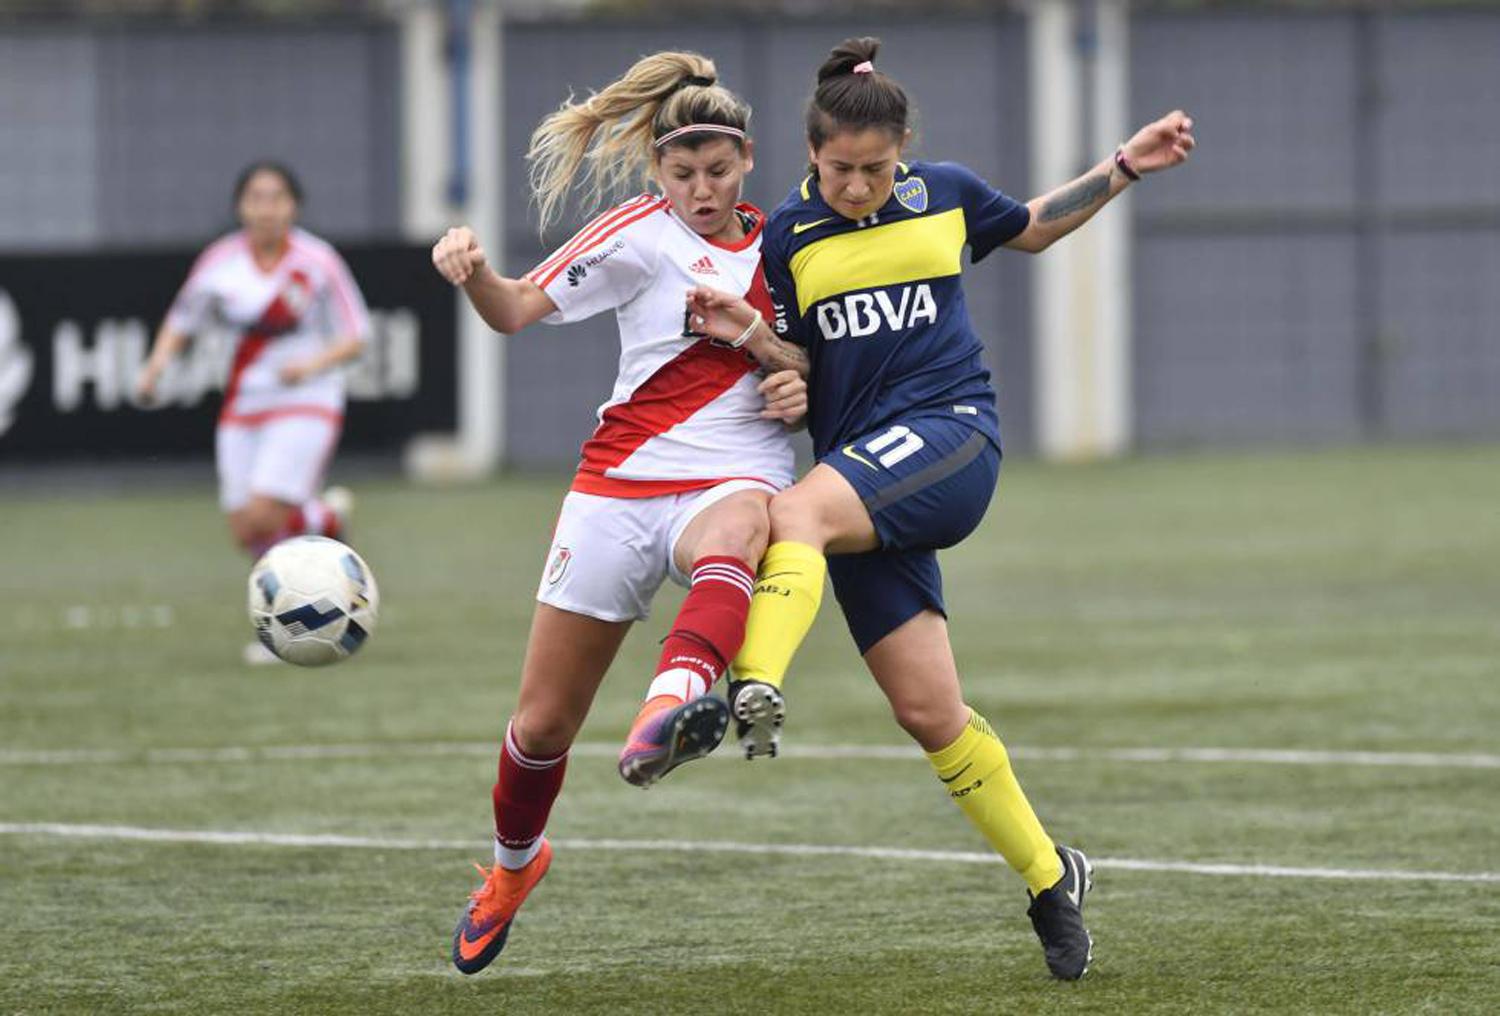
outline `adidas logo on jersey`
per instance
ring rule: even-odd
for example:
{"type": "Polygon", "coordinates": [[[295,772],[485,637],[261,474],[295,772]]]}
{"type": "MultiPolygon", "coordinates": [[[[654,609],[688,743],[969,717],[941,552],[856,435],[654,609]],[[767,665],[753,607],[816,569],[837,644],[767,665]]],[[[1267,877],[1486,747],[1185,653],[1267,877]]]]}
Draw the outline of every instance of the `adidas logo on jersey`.
{"type": "Polygon", "coordinates": [[[689,271],[702,275],[718,275],[719,273],[709,256],[705,255],[689,266],[689,271]]]}
{"type": "Polygon", "coordinates": [[[569,267],[566,273],[570,287],[577,287],[587,274],[587,270],[582,263],[575,263],[569,267]]]}
{"type": "Polygon", "coordinates": [[[830,341],[846,337],[861,338],[875,334],[884,325],[893,331],[915,328],[919,323],[936,324],[937,308],[929,283],[902,286],[897,292],[894,287],[869,292],[849,294],[817,305],[816,315],[819,327],[825,340],[830,341]]]}

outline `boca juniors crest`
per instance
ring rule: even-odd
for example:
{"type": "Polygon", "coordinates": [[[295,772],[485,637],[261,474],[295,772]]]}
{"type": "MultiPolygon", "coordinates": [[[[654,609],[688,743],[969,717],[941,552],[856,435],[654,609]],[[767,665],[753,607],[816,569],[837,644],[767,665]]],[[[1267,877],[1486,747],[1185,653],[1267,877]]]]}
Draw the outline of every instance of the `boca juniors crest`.
{"type": "Polygon", "coordinates": [[[894,184],[894,194],[898,202],[904,207],[913,213],[920,214],[926,212],[928,205],[928,191],[922,178],[913,176],[894,184]]]}

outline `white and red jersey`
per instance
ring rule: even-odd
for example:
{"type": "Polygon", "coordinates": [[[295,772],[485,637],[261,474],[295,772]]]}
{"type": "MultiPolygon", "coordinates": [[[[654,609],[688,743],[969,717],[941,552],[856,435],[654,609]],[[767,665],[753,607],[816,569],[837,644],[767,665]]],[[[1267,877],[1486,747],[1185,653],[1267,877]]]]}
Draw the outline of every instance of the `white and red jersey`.
{"type": "Polygon", "coordinates": [[[371,325],[365,302],[344,261],[330,244],[298,227],[291,230],[281,259],[267,271],[256,264],[246,233],[231,233],[208,246],[198,258],[167,314],[167,324],[175,331],[193,335],[214,320],[233,328],[239,336],[226,384],[220,422],[255,424],[274,417],[302,414],[341,419],[344,405],[344,378],[341,370],[328,370],[290,386],[278,376],[283,365],[308,360],[338,338],[355,337],[368,340],[371,325]]]}
{"type": "Polygon", "coordinates": [[[677,218],[666,198],[644,195],[618,205],[594,220],[525,277],[543,289],[559,310],[543,319],[546,324],[572,323],[613,308],[617,316],[621,346],[618,375],[612,394],[598,411],[599,427],[584,445],[573,491],[619,497],[645,497],[704,488],[735,478],[758,479],[779,489],[790,484],[795,474],[791,438],[780,421],[762,419],[756,362],[744,353],[684,334],[686,291],[701,284],[744,296],[770,320],[771,303],[759,262],[764,213],[745,203],[737,209],[752,224],[743,240],[729,245],[703,237],[677,218]]]}

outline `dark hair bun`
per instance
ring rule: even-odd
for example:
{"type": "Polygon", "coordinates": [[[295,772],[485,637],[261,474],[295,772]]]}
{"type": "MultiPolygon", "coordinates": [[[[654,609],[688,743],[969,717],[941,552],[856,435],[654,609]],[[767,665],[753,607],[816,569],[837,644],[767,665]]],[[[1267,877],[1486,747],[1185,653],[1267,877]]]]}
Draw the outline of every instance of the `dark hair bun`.
{"type": "Polygon", "coordinates": [[[885,131],[896,144],[904,144],[909,132],[909,101],[900,84],[884,73],[855,73],[855,69],[868,62],[872,65],[881,43],[873,37],[849,38],[835,48],[818,71],[818,83],[808,106],[806,118],[807,137],[815,152],[830,138],[841,131],[860,132],[871,128],[885,131]]]}
{"type": "Polygon", "coordinates": [[[233,204],[237,206],[250,182],[258,173],[266,172],[278,176],[294,201],[300,206],[303,201],[303,190],[295,173],[285,164],[275,160],[263,159],[251,163],[242,169],[235,182],[233,192],[233,204]]]}
{"type": "Polygon", "coordinates": [[[848,38],[832,50],[829,57],[820,67],[817,74],[817,82],[821,84],[830,78],[851,74],[855,66],[867,61],[873,62],[880,46],[880,40],[873,37],[848,38]]]}

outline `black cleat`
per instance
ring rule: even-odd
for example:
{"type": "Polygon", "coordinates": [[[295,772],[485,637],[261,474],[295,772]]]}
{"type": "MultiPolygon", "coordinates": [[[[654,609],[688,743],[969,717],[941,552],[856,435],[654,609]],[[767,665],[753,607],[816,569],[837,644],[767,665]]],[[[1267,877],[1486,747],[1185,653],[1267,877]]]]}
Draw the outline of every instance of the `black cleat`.
{"type": "Polygon", "coordinates": [[[759,757],[774,757],[778,754],[781,729],[785,718],[785,699],[779,690],[771,684],[757,680],[734,680],[729,683],[728,694],[730,709],[736,721],[736,734],[747,760],[759,757]]]}
{"type": "Polygon", "coordinates": [[[1086,856],[1077,849],[1059,845],[1055,847],[1063,865],[1063,877],[1053,886],[1034,896],[1028,893],[1031,900],[1028,915],[1042,944],[1047,965],[1053,976],[1063,980],[1077,980],[1086,973],[1092,958],[1092,938],[1083,924],[1082,911],[1084,896],[1092,887],[1092,867],[1086,856]]]}

